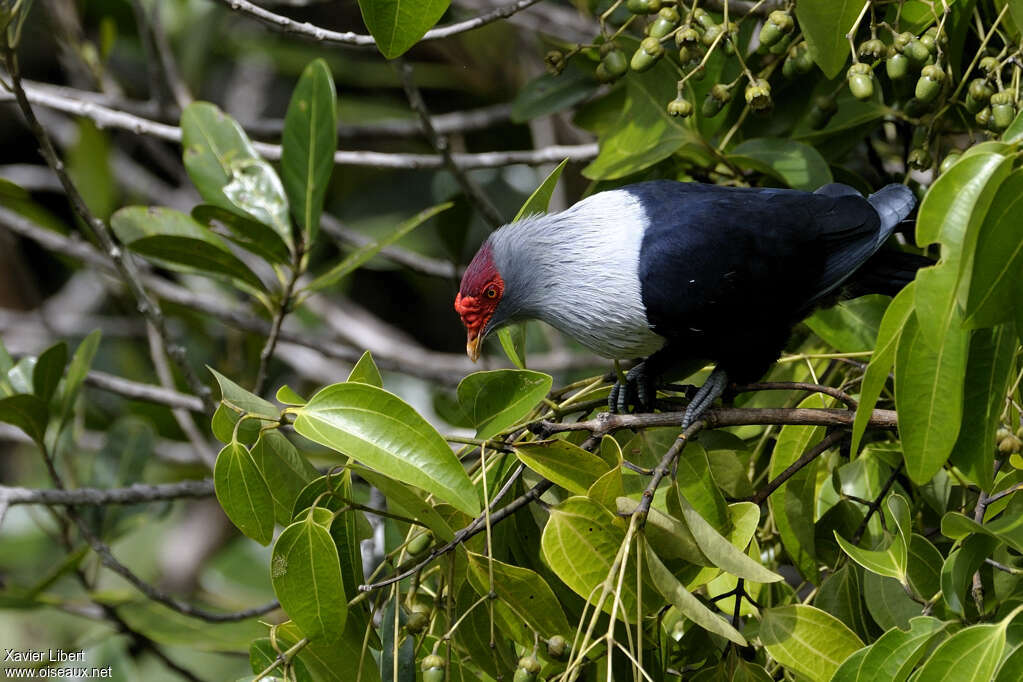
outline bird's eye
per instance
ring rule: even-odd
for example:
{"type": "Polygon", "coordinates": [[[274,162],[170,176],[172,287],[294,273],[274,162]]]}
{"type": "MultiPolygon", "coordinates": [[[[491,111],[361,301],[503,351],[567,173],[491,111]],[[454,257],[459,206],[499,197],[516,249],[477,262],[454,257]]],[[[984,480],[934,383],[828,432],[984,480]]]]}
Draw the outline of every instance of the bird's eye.
{"type": "Polygon", "coordinates": [[[485,294],[488,298],[493,299],[497,297],[497,292],[494,287],[490,287],[486,289],[485,294]]]}

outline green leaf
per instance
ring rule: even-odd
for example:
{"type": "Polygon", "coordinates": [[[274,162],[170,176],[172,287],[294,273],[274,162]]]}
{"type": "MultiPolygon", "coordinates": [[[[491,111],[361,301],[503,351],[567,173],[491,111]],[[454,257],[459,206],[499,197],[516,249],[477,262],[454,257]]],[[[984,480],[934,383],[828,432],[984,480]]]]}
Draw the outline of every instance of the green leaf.
{"type": "Polygon", "coordinates": [[[649,167],[673,154],[688,143],[696,143],[696,135],[689,127],[666,114],[665,104],[676,96],[677,76],[669,60],[661,60],[654,68],[642,73],[630,71],[626,78],[627,97],[617,122],[612,128],[610,135],[600,140],[599,154],[581,173],[586,177],[593,180],[608,180],[624,177],[649,167]]]}
{"type": "Polygon", "coordinates": [[[650,544],[646,542],[645,549],[646,567],[657,590],[666,599],[682,614],[707,631],[717,634],[741,646],[747,646],[746,640],[735,628],[719,615],[713,612],[683,586],[662,562],[650,544]]]}
{"type": "MultiPolygon", "coordinates": [[[[101,339],[101,330],[97,329],[84,338],[75,351],[67,368],[62,398],[61,413],[62,422],[66,422],[70,415],[79,392],[90,368],[101,339]]],[[[0,375],[4,372],[0,366],[0,375]]]]}
{"type": "Polygon", "coordinates": [[[796,6],[796,14],[799,26],[805,36],[811,55],[829,80],[837,76],[850,56],[850,48],[846,33],[850,31],[863,8],[867,4],[867,0],[804,0],[796,6]]]}
{"type": "Polygon", "coordinates": [[[347,615],[347,600],[344,592],[338,554],[329,532],[322,524],[329,523],[332,515],[329,511],[315,507],[304,519],[294,522],[285,528],[274,544],[270,567],[270,575],[274,591],[284,610],[308,639],[334,641],[340,638],[344,632],[347,615]]]}
{"type": "Polygon", "coordinates": [[[334,165],[334,152],[337,147],[337,111],[335,87],[329,66],[323,59],[316,59],[307,66],[294,90],[286,113],[282,138],[281,170],[283,183],[294,218],[305,237],[306,249],[312,245],[317,234],[324,198],[334,165]]]}
{"type": "Polygon", "coordinates": [[[871,572],[864,572],[863,577],[864,592],[867,596],[866,603],[871,616],[882,629],[900,628],[907,629],[912,618],[923,615],[923,608],[908,595],[905,588],[898,580],[878,575],[871,572]]]}
{"type": "Polygon", "coordinates": [[[824,579],[813,601],[814,606],[831,614],[847,625],[860,637],[870,639],[870,621],[864,601],[861,577],[862,570],[854,564],[846,562],[824,579]]]}
{"type": "Polygon", "coordinates": [[[508,606],[516,615],[544,638],[548,639],[555,635],[565,636],[573,631],[556,596],[542,576],[529,569],[508,564],[468,551],[469,581],[480,594],[487,594],[491,591],[490,573],[493,569],[493,589],[499,600],[508,606]]]}
{"type": "MultiPolygon", "coordinates": [[[[252,640],[249,650],[249,661],[252,672],[258,674],[277,662],[279,656],[284,650],[278,645],[280,651],[274,650],[272,640],[268,637],[252,640]]],[[[294,682],[314,682],[314,679],[303,661],[298,657],[293,657],[290,662],[288,670],[294,677],[294,682]]],[[[282,669],[278,667],[274,673],[280,673],[282,669]]],[[[259,679],[267,680],[270,676],[259,679]]]]}
{"type": "Polygon", "coordinates": [[[288,215],[288,203],[280,180],[271,166],[260,158],[242,128],[232,119],[214,105],[206,102],[193,102],[182,113],[181,120],[183,155],[186,171],[205,201],[230,211],[249,216],[274,229],[291,251],[295,247],[288,215]]]}
{"type": "Polygon", "coordinates": [[[864,654],[856,659],[850,658],[843,663],[832,678],[830,682],[867,682],[871,680],[884,680],[888,682],[904,682],[931,645],[937,639],[944,636],[947,625],[936,618],[925,616],[913,618],[910,622],[910,631],[905,631],[895,628],[886,632],[870,646],[866,648],[864,654]]]}
{"type": "Polygon", "coordinates": [[[764,610],[758,635],[770,655],[787,668],[815,682],[829,680],[845,659],[864,645],[859,638],[844,624],[826,612],[811,606],[797,604],[772,608],[764,610]]]}
{"type": "Polygon", "coordinates": [[[209,247],[207,240],[199,240],[188,237],[162,236],[140,238],[129,245],[131,250],[145,257],[183,265],[193,268],[205,274],[223,275],[248,285],[258,291],[266,290],[263,283],[255,273],[233,254],[228,251],[209,247]]]}
{"type": "Polygon", "coordinates": [[[297,432],[313,441],[334,449],[394,479],[416,485],[473,517],[479,513],[479,502],[475,489],[462,466],[440,434],[409,405],[394,395],[374,386],[358,383],[341,383],[322,388],[305,406],[289,409],[298,416],[293,425],[297,432]]]}
{"type": "Polygon", "coordinates": [[[274,524],[274,502],[267,484],[246,447],[239,442],[231,442],[222,449],[217,458],[214,471],[215,493],[221,506],[232,523],[247,536],[266,546],[272,539],[274,524]]]}
{"type": "Polygon", "coordinates": [[[308,293],[314,292],[333,285],[374,257],[379,251],[395,242],[437,214],[453,206],[452,201],[426,209],[400,224],[395,231],[382,239],[355,249],[339,263],[325,273],[317,277],[305,287],[304,291],[308,293]]]}
{"type": "Polygon", "coordinates": [[[432,531],[437,539],[448,542],[454,539],[454,532],[446,520],[438,513],[433,504],[424,499],[421,494],[400,480],[394,480],[373,471],[357,466],[350,466],[351,470],[363,478],[371,485],[379,489],[386,499],[390,510],[416,520],[432,531]]]}
{"type": "Polygon", "coordinates": [[[549,203],[561,175],[569,159],[565,159],[553,170],[523,204],[513,220],[517,221],[529,215],[547,213],[549,203]]]}
{"type": "MultiPolygon", "coordinates": [[[[541,542],[543,556],[547,564],[562,581],[578,595],[596,605],[601,591],[600,586],[605,583],[615,558],[625,537],[624,531],[617,526],[613,515],[597,503],[584,497],[571,497],[550,509],[550,517],[543,531],[541,542]]],[[[636,574],[635,561],[629,561],[621,591],[621,603],[617,611],[619,617],[631,623],[635,620],[637,611],[636,574]]],[[[605,599],[603,609],[610,614],[614,599],[605,599]]],[[[646,612],[657,606],[645,601],[643,607],[646,612]]]]}
{"type": "Polygon", "coordinates": [[[811,330],[839,352],[858,352],[874,350],[881,322],[891,299],[881,295],[868,295],[840,303],[832,307],[819,310],[805,321],[811,330]]]}
{"type": "Polygon", "coordinates": [[[280,410],[270,402],[252,393],[210,367],[207,367],[218,383],[221,393],[221,401],[238,412],[258,417],[262,420],[275,422],[280,420],[280,410]]]}
{"type": "Polygon", "coordinates": [[[184,213],[162,207],[129,206],[116,212],[111,219],[111,226],[118,238],[131,250],[168,267],[180,270],[180,266],[206,274],[223,275],[251,286],[257,290],[265,289],[259,278],[239,259],[228,248],[222,239],[184,213]]]}
{"type": "Polygon", "coordinates": [[[728,507],[712,475],[706,450],[697,442],[690,442],[677,460],[677,488],[668,494],[672,495],[676,489],[692,506],[700,516],[704,519],[718,532],[724,534],[730,530],[731,524],[728,507]]]}
{"type": "Polygon", "coordinates": [[[955,444],[961,425],[963,393],[968,347],[968,332],[962,329],[957,307],[953,306],[943,343],[937,350],[924,340],[925,334],[914,315],[907,320],[898,344],[895,365],[895,399],[907,473],[912,481],[920,485],[929,481],[946,462],[955,444]]]}
{"type": "Polygon", "coordinates": [[[735,165],[747,166],[781,180],[794,189],[812,191],[833,180],[828,163],[817,150],[806,144],[789,139],[773,138],[754,138],[742,142],[730,151],[728,157],[735,165]]]}
{"type": "MultiPolygon", "coordinates": [[[[795,565],[808,580],[817,582],[817,569],[814,528],[814,511],[816,472],[819,459],[815,459],[780,486],[768,499],[782,543],[795,565]]],[[[824,435],[824,428],[820,427],[786,425],[779,433],[771,460],[770,477],[774,478],[795,462],[805,452],[820,442],[824,435]]],[[[825,400],[820,396],[812,395],[800,402],[798,407],[825,407],[825,400]]]]}
{"type": "Polygon", "coordinates": [[[899,339],[907,320],[912,313],[915,293],[915,284],[911,282],[897,294],[888,306],[879,326],[873,354],[862,381],[860,398],[857,408],[851,438],[851,452],[855,453],[859,452],[860,443],[872,413],[894,363],[899,339]]]}
{"type": "Polygon", "coordinates": [[[1023,646],[1017,645],[1011,654],[1004,659],[999,668],[997,675],[994,679],[994,682],[1016,682],[1023,678],[1023,646]]]}
{"type": "Polygon", "coordinates": [[[293,406],[300,406],[305,404],[308,401],[287,385],[282,385],[275,394],[275,399],[282,404],[293,406]]]}
{"type": "Polygon", "coordinates": [[[978,234],[966,306],[967,325],[973,327],[989,327],[1012,319],[1013,304],[1015,299],[1015,280],[1023,269],[1023,241],[1019,229],[1019,216],[1023,206],[1023,170],[1016,170],[1000,185],[978,234]]]}
{"type": "Polygon", "coordinates": [[[544,73],[527,82],[519,91],[512,102],[511,120],[516,123],[524,123],[532,119],[553,114],[568,109],[591,96],[599,86],[593,78],[592,73],[579,65],[577,60],[570,60],[563,72],[558,74],[544,73]]]}
{"type": "Polygon", "coordinates": [[[274,502],[276,520],[282,524],[286,524],[292,520],[292,509],[299,494],[308,483],[318,477],[318,472],[298,451],[285,435],[276,430],[268,430],[261,433],[251,449],[251,456],[258,470],[262,473],[274,502]]]}
{"type": "Polygon", "coordinates": [[[39,355],[33,371],[33,392],[45,403],[49,403],[64,372],[65,365],[67,361],[67,345],[64,341],[52,346],[39,355]]]}
{"type": "Polygon", "coordinates": [[[226,237],[239,246],[259,256],[271,264],[290,264],[291,256],[288,246],[275,230],[251,217],[211,204],[199,204],[193,208],[190,214],[193,219],[203,225],[212,227],[217,223],[228,231],[226,237]]]}
{"type": "MultiPolygon", "coordinates": [[[[377,664],[372,655],[363,655],[363,630],[357,629],[358,621],[353,618],[349,618],[343,635],[339,640],[331,642],[316,640],[311,641],[298,652],[297,657],[308,669],[316,682],[351,682],[351,680],[363,680],[367,682],[381,679],[377,664]]],[[[278,644],[285,651],[302,639],[304,635],[294,623],[289,621],[277,627],[278,644]]]]}
{"type": "Polygon", "coordinates": [[[377,48],[387,59],[392,59],[404,53],[416,43],[430,28],[434,26],[448,8],[451,0],[358,0],[364,22],[376,41],[377,48]]]}
{"type": "Polygon", "coordinates": [[[995,436],[1011,378],[1012,359],[1017,345],[1016,337],[1010,325],[1001,325],[997,327],[976,331],[971,339],[966,369],[962,426],[949,460],[983,490],[990,492],[994,481],[993,458],[992,454],[995,449],[995,436]]]}
{"type": "MultiPolygon", "coordinates": [[[[699,566],[716,567],[712,561],[702,551],[689,527],[682,521],[660,511],[655,507],[650,507],[643,533],[661,558],[666,561],[681,560],[699,566]]],[[[615,510],[621,517],[632,516],[639,504],[637,500],[626,497],[618,497],[615,501],[615,510]]]]}
{"type": "Polygon", "coordinates": [[[4,422],[17,427],[27,434],[35,443],[42,447],[48,420],[48,406],[38,396],[26,393],[0,398],[0,422],[4,422]]]}
{"type": "Polygon", "coordinates": [[[885,547],[873,550],[868,550],[857,547],[835,532],[835,537],[844,552],[857,563],[866,569],[880,575],[895,578],[906,584],[906,574],[910,527],[910,510],[907,502],[901,495],[893,494],[887,498],[887,504],[895,521],[897,532],[890,536],[885,547]]]}
{"type": "Polygon", "coordinates": [[[526,369],[526,357],[525,353],[526,331],[525,322],[509,324],[500,328],[497,333],[501,346],[509,360],[519,369],[526,369]]]}
{"type": "Polygon", "coordinates": [[[963,629],[953,635],[938,646],[923,665],[918,676],[919,680],[930,682],[987,682],[991,680],[1001,657],[1005,642],[1005,633],[1006,623],[974,625],[963,629]]]}
{"type": "Polygon", "coordinates": [[[367,349],[364,353],[353,367],[346,381],[368,384],[382,389],[382,377],[373,359],[371,352],[367,349]]]}
{"type": "Polygon", "coordinates": [[[388,601],[384,607],[381,620],[380,635],[383,646],[380,658],[381,678],[382,682],[416,682],[415,655],[415,638],[403,636],[405,613],[398,605],[399,595],[395,591],[395,596],[388,601]]]}
{"type": "Polygon", "coordinates": [[[590,487],[602,476],[610,470],[610,466],[599,457],[565,440],[558,439],[551,441],[536,441],[517,444],[515,450],[517,457],[532,470],[556,484],[575,494],[586,495],[590,487]]]}
{"type": "Polygon", "coordinates": [[[966,613],[966,591],[973,575],[990,555],[999,542],[995,537],[982,534],[972,534],[964,539],[960,547],[952,551],[942,565],[940,578],[943,600],[950,611],[961,616],[966,613]]]}
{"type": "Polygon", "coordinates": [[[713,565],[730,574],[757,583],[769,583],[783,580],[783,577],[769,570],[737,548],[726,538],[716,531],[688,502],[684,497],[679,496],[683,518],[700,549],[713,565]]]}
{"type": "Polygon", "coordinates": [[[129,627],[157,643],[164,645],[187,648],[194,651],[234,653],[245,649],[250,641],[264,632],[266,628],[253,619],[238,622],[220,623],[211,623],[181,614],[167,607],[148,600],[140,600],[117,605],[117,613],[129,627]]]}
{"type": "Polygon", "coordinates": [[[477,438],[489,438],[517,423],[532,411],[550,391],[553,379],[550,375],[529,370],[506,369],[477,372],[466,376],[458,385],[457,392],[459,403],[477,430],[477,438]]]}

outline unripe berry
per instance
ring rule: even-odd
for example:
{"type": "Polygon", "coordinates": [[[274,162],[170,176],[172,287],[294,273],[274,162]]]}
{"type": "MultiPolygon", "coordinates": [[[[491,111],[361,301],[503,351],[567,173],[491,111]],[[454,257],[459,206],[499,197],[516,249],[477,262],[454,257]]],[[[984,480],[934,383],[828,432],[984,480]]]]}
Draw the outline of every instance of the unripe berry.
{"type": "MultiPolygon", "coordinates": [[[[599,66],[603,66],[605,73],[609,80],[614,80],[620,77],[626,73],[628,69],[628,64],[626,56],[624,52],[618,49],[612,49],[604,55],[599,66]]],[[[597,77],[600,78],[600,73],[597,77]]]]}
{"type": "Polygon", "coordinates": [[[658,39],[668,35],[676,28],[680,19],[677,10],[672,7],[665,7],[660,10],[657,17],[647,28],[647,34],[658,39]]]}
{"type": "Polygon", "coordinates": [[[992,112],[991,107],[987,106],[979,110],[975,115],[975,122],[982,128],[987,128],[991,121],[992,112]]]}
{"type": "Polygon", "coordinates": [[[804,75],[808,73],[813,69],[814,63],[805,42],[801,42],[790,49],[782,68],[784,77],[792,79],[798,75],[804,75]]]}
{"type": "Polygon", "coordinates": [[[776,43],[787,34],[792,32],[794,26],[794,22],[789,14],[780,10],[775,10],[769,16],[762,28],[759,36],[760,44],[766,47],[770,47],[776,43]]]}
{"type": "Polygon", "coordinates": [[[731,92],[728,88],[721,84],[715,84],[705,98],[701,108],[701,114],[707,118],[711,118],[717,115],[721,111],[731,98],[731,92]]]}
{"type": "Polygon", "coordinates": [[[651,37],[647,37],[641,42],[639,47],[633,55],[629,65],[634,71],[641,72],[645,71],[653,67],[663,54],[663,48],[657,38],[651,37]]]}
{"type": "Polygon", "coordinates": [[[682,97],[678,97],[667,104],[667,112],[670,116],[677,117],[687,117],[692,113],[693,107],[689,101],[682,97]]]}
{"type": "Polygon", "coordinates": [[[692,46],[700,42],[700,33],[690,25],[685,25],[676,32],[675,37],[676,45],[680,47],[685,45],[692,46]]]}
{"type": "Polygon", "coordinates": [[[748,84],[745,90],[745,100],[752,110],[759,112],[767,111],[772,107],[771,92],[771,88],[769,82],[764,79],[757,79],[756,81],[748,84]]]}
{"type": "Polygon", "coordinates": [[[910,63],[907,57],[901,53],[897,52],[886,59],[886,72],[889,78],[894,81],[900,80],[904,78],[908,75],[910,63]]]}
{"type": "Polygon", "coordinates": [[[518,662],[518,666],[519,668],[535,675],[541,671],[542,667],[540,663],[536,657],[531,655],[520,658],[518,662]]]}
{"type": "Polygon", "coordinates": [[[660,0],[627,0],[626,7],[630,13],[637,15],[648,14],[655,14],[660,8],[660,0]]]}
{"type": "Polygon", "coordinates": [[[874,90],[873,75],[869,65],[864,63],[857,63],[850,66],[847,73],[847,77],[850,91],[858,100],[868,100],[873,96],[874,90]]]}
{"type": "Polygon", "coordinates": [[[884,43],[878,39],[871,39],[864,42],[859,46],[858,53],[859,57],[864,59],[875,60],[879,59],[885,55],[887,49],[884,43]]]}
{"type": "Polygon", "coordinates": [[[564,655],[566,647],[566,640],[561,635],[554,635],[547,641],[548,655],[554,659],[559,659],[564,655]]]}
{"type": "Polygon", "coordinates": [[[939,172],[944,173],[951,169],[961,157],[962,153],[960,150],[955,149],[948,152],[942,161],[939,167],[939,172]]]}
{"type": "Polygon", "coordinates": [[[725,30],[725,26],[718,24],[714,24],[706,29],[701,39],[702,44],[708,47],[712,45],[725,30]]]}
{"type": "Polygon", "coordinates": [[[566,63],[564,54],[558,50],[551,50],[545,56],[545,63],[548,69],[548,71],[556,75],[561,73],[565,67],[566,63]]]}
{"type": "Polygon", "coordinates": [[[706,29],[713,25],[717,25],[714,19],[707,11],[702,8],[697,8],[693,13],[693,17],[700,25],[706,29]]]}
{"type": "Polygon", "coordinates": [[[913,34],[908,32],[904,32],[894,36],[893,45],[897,51],[902,52],[914,38],[913,34]]]}
{"type": "Polygon", "coordinates": [[[987,103],[995,92],[985,78],[975,78],[969,83],[968,93],[977,103],[987,103]]]}
{"type": "Polygon", "coordinates": [[[921,75],[916,84],[915,93],[916,98],[925,103],[932,102],[940,93],[946,76],[943,70],[937,65],[929,65],[922,68],[921,75]]]}
{"type": "Polygon", "coordinates": [[[990,126],[996,131],[1003,131],[1011,124],[1015,114],[1015,110],[1013,102],[1013,94],[1008,91],[1002,91],[993,94],[990,99],[991,111],[991,117],[990,126]]]}
{"type": "Polygon", "coordinates": [[[808,122],[811,129],[818,130],[824,128],[837,111],[837,103],[833,97],[821,96],[816,98],[812,107],[808,115],[808,122]]]}
{"type": "Polygon", "coordinates": [[[408,632],[413,634],[417,634],[423,631],[429,624],[429,617],[426,613],[420,612],[412,612],[406,620],[405,627],[408,632]]]}
{"type": "Polygon", "coordinates": [[[912,149],[908,158],[909,165],[918,170],[924,170],[930,167],[932,160],[927,148],[921,148],[912,149]]]}
{"type": "Polygon", "coordinates": [[[924,44],[918,39],[914,38],[903,48],[903,52],[910,61],[912,65],[919,68],[925,64],[930,56],[930,52],[924,44]]]}
{"type": "Polygon", "coordinates": [[[998,59],[992,56],[986,56],[980,60],[979,65],[980,70],[984,72],[987,76],[992,77],[1000,68],[1000,63],[998,59]]]}
{"type": "Polygon", "coordinates": [[[418,556],[425,552],[430,546],[432,544],[433,538],[431,531],[425,531],[415,536],[408,544],[406,548],[409,553],[413,556],[418,556]]]}
{"type": "Polygon", "coordinates": [[[421,662],[421,670],[425,672],[432,669],[443,669],[445,664],[444,659],[440,656],[435,654],[431,654],[424,657],[421,662]]]}

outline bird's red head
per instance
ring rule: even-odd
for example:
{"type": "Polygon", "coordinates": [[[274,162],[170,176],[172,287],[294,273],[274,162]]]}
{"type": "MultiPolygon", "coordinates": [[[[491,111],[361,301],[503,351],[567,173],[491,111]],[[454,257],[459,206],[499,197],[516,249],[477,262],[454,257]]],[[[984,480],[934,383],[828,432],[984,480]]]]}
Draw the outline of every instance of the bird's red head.
{"type": "Polygon", "coordinates": [[[459,292],[456,297],[454,307],[467,331],[467,354],[474,363],[479,358],[484,331],[503,295],[504,289],[504,282],[496,268],[489,243],[485,243],[478,252],[464,273],[459,292]]]}

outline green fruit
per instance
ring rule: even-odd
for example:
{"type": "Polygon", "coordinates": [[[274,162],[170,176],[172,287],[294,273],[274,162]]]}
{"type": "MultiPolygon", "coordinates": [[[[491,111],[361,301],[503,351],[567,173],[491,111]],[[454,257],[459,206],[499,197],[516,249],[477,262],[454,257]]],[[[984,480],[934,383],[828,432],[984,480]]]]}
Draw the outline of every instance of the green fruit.
{"type": "Polygon", "coordinates": [[[677,117],[687,117],[692,113],[693,107],[689,101],[681,97],[679,97],[667,104],[667,112],[670,116],[677,117]]]}
{"type": "Polygon", "coordinates": [[[894,38],[893,45],[897,51],[902,52],[914,38],[913,34],[908,32],[904,32],[896,35],[894,38]]]}
{"type": "Polygon", "coordinates": [[[935,65],[929,65],[924,67],[918,80],[915,89],[915,97],[925,103],[930,103],[940,94],[945,78],[945,73],[941,68],[935,65]]]}
{"type": "Polygon", "coordinates": [[[959,150],[951,150],[944,158],[941,162],[939,168],[939,173],[945,173],[961,158],[962,152],[959,150]]]}
{"type": "Polygon", "coordinates": [[[998,449],[1001,454],[1014,454],[1019,452],[1023,446],[1023,441],[1015,435],[1010,434],[998,442],[998,449]]]}
{"type": "Polygon", "coordinates": [[[674,31],[678,24],[679,20],[678,11],[671,7],[665,7],[660,10],[657,17],[647,28],[647,35],[660,39],[674,31]]]}
{"type": "MultiPolygon", "coordinates": [[[[792,43],[793,37],[791,34],[786,34],[775,44],[769,47],[768,52],[775,55],[779,55],[786,54],[788,49],[792,43]]],[[[762,52],[761,51],[758,47],[758,52],[762,52]]]]}
{"type": "Polygon", "coordinates": [[[976,78],[970,81],[968,89],[968,95],[972,97],[977,103],[986,103],[994,93],[993,89],[986,79],[982,78],[976,78]]]}
{"type": "Polygon", "coordinates": [[[435,654],[431,654],[424,657],[421,662],[421,669],[424,673],[429,670],[434,670],[436,669],[443,670],[445,663],[444,658],[435,654]]]}
{"type": "Polygon", "coordinates": [[[910,65],[908,58],[904,55],[897,52],[886,59],[886,72],[889,78],[894,81],[905,78],[908,74],[910,65]]]}
{"type": "Polygon", "coordinates": [[[685,46],[683,45],[693,46],[700,42],[700,33],[690,25],[685,25],[676,32],[675,37],[676,45],[680,47],[685,46]]]}
{"type": "Polygon", "coordinates": [[[536,675],[520,668],[515,671],[513,678],[513,682],[536,682],[536,675]]]}
{"type": "Polygon", "coordinates": [[[625,53],[618,49],[613,49],[604,56],[601,63],[603,64],[606,70],[613,78],[617,78],[625,74],[628,69],[628,62],[625,53]]]}
{"type": "Polygon", "coordinates": [[[714,24],[706,29],[701,39],[702,44],[708,47],[712,45],[725,30],[724,26],[718,24],[714,24]]]}
{"type": "Polygon", "coordinates": [[[764,79],[758,79],[754,82],[748,84],[745,90],[745,100],[752,110],[759,112],[767,111],[772,107],[771,90],[769,82],[764,79]]]}
{"type": "Polygon", "coordinates": [[[549,71],[556,75],[561,73],[564,68],[566,63],[564,54],[558,50],[551,50],[545,56],[545,63],[547,66],[549,71]]]}
{"type": "Polygon", "coordinates": [[[781,10],[775,10],[770,13],[767,21],[775,25],[784,33],[791,33],[795,26],[794,22],[791,16],[788,12],[781,10]]]}
{"type": "Polygon", "coordinates": [[[790,48],[788,54],[782,68],[784,77],[791,79],[799,75],[804,75],[808,73],[813,69],[814,63],[805,42],[802,42],[790,48]]]}
{"type": "Polygon", "coordinates": [[[634,71],[641,72],[645,71],[653,67],[663,54],[663,48],[657,38],[651,37],[646,37],[640,44],[640,46],[633,55],[629,65],[634,71]]]}
{"type": "Polygon", "coordinates": [[[660,8],[660,0],[627,0],[626,7],[630,13],[638,15],[645,14],[655,14],[660,8]]]}
{"type": "Polygon", "coordinates": [[[910,166],[918,170],[924,170],[930,167],[932,162],[931,157],[926,148],[916,148],[911,151],[907,160],[910,166]]]}
{"type": "Polygon", "coordinates": [[[881,40],[875,39],[864,41],[859,47],[858,54],[860,58],[873,60],[880,59],[885,53],[887,48],[881,40]]]}
{"type": "Polygon", "coordinates": [[[708,93],[703,102],[701,108],[701,115],[706,118],[712,118],[718,114],[723,108],[726,103],[714,97],[712,93],[708,93]]]}
{"type": "Polygon", "coordinates": [[[769,47],[777,43],[784,35],[777,25],[769,21],[763,24],[759,36],[760,46],[769,47]]]}
{"type": "Polygon", "coordinates": [[[418,556],[424,553],[429,548],[433,541],[433,534],[429,531],[425,531],[415,536],[408,544],[406,548],[409,553],[413,556],[418,556]]]}
{"type": "Polygon", "coordinates": [[[990,56],[986,56],[979,61],[979,68],[990,77],[1000,70],[1000,63],[997,58],[990,56]]]}
{"type": "Polygon", "coordinates": [[[919,68],[926,63],[931,54],[925,45],[918,39],[914,38],[903,48],[903,52],[910,61],[912,65],[919,68]]]}
{"type": "Polygon", "coordinates": [[[850,66],[847,72],[847,76],[850,92],[859,100],[867,100],[871,98],[874,93],[873,75],[869,65],[864,63],[857,63],[850,66]]]}
{"type": "Polygon", "coordinates": [[[992,95],[990,99],[991,110],[990,127],[999,132],[1006,129],[1012,122],[1015,116],[1015,111],[1012,92],[1007,91],[1001,91],[992,95]]]}
{"type": "Polygon", "coordinates": [[[422,671],[422,682],[445,682],[445,672],[443,668],[430,668],[432,669],[422,671]]]}
{"type": "Polygon", "coordinates": [[[987,128],[991,121],[992,111],[990,106],[986,106],[975,114],[975,121],[981,128],[987,128]]]}
{"type": "Polygon", "coordinates": [[[566,648],[566,640],[561,635],[554,635],[547,641],[548,655],[552,658],[559,659],[564,655],[566,648]]]}
{"type": "Polygon", "coordinates": [[[679,62],[685,67],[688,65],[695,66],[701,60],[705,53],[702,47],[698,45],[695,46],[685,45],[679,49],[679,62]]]}
{"type": "Polygon", "coordinates": [[[816,98],[812,107],[808,115],[808,122],[812,130],[818,130],[824,128],[837,111],[837,103],[833,97],[821,96],[816,98]]]}
{"type": "Polygon", "coordinates": [[[518,667],[523,670],[534,675],[540,672],[542,668],[541,664],[536,657],[531,655],[520,658],[518,662],[518,667]]]}
{"type": "Polygon", "coordinates": [[[406,620],[405,626],[407,631],[414,634],[417,634],[423,631],[429,624],[430,619],[426,613],[420,612],[412,612],[406,620]]]}
{"type": "Polygon", "coordinates": [[[714,18],[705,10],[701,8],[697,8],[693,13],[693,18],[702,26],[706,29],[716,24],[714,18]]]}
{"type": "Polygon", "coordinates": [[[919,40],[926,48],[932,55],[936,53],[937,47],[937,43],[934,34],[926,33],[921,36],[919,40]]]}

